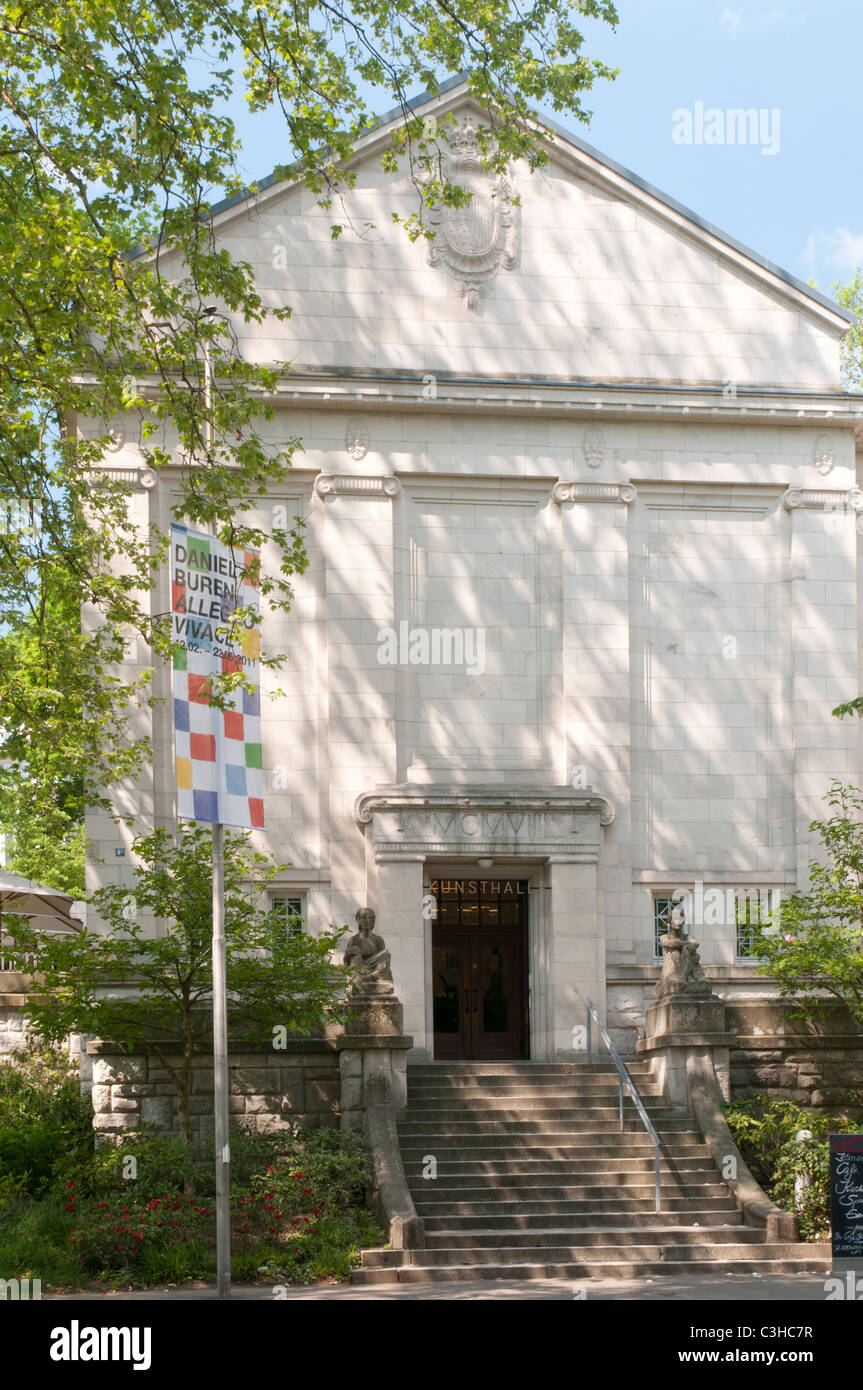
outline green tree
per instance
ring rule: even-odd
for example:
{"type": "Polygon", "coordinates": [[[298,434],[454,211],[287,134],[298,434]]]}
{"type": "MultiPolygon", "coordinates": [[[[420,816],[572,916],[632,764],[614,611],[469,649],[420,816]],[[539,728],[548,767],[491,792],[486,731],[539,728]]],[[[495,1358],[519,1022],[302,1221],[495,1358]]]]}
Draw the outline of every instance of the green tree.
{"type": "MultiPolygon", "coordinates": [[[[212,842],[210,830],[192,823],[181,823],[177,841],[162,827],[132,843],[137,860],[132,886],[109,884],[91,898],[110,930],[104,934],[84,930],[71,936],[36,933],[26,924],[4,925],[4,953],[10,954],[5,938],[12,937],[23,966],[35,970],[40,978],[40,995],[30,995],[26,1014],[34,1031],[48,1041],[61,1042],[73,1031],[91,1034],[155,1054],[170,1075],[176,1093],[182,1138],[191,1143],[190,1096],[193,1057],[209,1048],[212,1037],[212,842]],[[146,913],[166,923],[162,935],[146,935],[138,917],[146,913]]],[[[335,929],[317,935],[287,931],[283,917],[260,904],[267,886],[282,867],[250,847],[248,834],[226,833],[224,844],[227,966],[231,1037],[251,1047],[273,1047],[286,1040],[280,1031],[305,1035],[337,1017],[347,975],[345,968],[331,964],[331,955],[342,933],[335,929]]]]}
{"type": "Polygon", "coordinates": [[[788,1017],[810,1019],[821,1016],[837,1003],[845,1006],[857,1021],[863,1023],[863,816],[863,798],[858,790],[834,780],[825,799],[835,814],[812,822],[809,828],[819,834],[824,848],[824,861],[810,860],[810,891],[782,898],[778,921],[757,924],[753,931],[753,953],[763,958],[759,972],[777,979],[782,997],[788,1001],[788,1017]]]}
{"type": "Polygon", "coordinates": [[[844,386],[846,390],[857,392],[863,390],[863,275],[858,266],[851,280],[846,283],[839,281],[833,284],[831,291],[838,303],[855,314],[855,320],[850,326],[841,344],[841,357],[844,386]]]}
{"type": "MultiPolygon", "coordinates": [[[[0,664],[8,670],[2,713],[0,780],[0,829],[5,841],[6,867],[45,885],[83,898],[85,889],[84,771],[90,756],[99,750],[86,748],[89,732],[77,686],[77,665],[82,639],[73,593],[62,582],[62,572],[48,592],[32,594],[28,610],[13,617],[0,637],[0,664]]],[[[104,679],[110,683],[111,673],[104,671],[104,679]]]]}
{"type": "MultiPolygon", "coordinates": [[[[0,829],[5,841],[5,866],[10,872],[24,876],[38,884],[81,899],[85,896],[85,861],[86,841],[85,828],[77,814],[72,814],[60,804],[23,806],[11,821],[0,822],[0,829]]],[[[18,786],[10,800],[25,801],[28,788],[18,786]]]]}
{"type": "MultiPolygon", "coordinates": [[[[241,548],[258,547],[269,535],[241,519],[271,487],[282,485],[298,440],[268,443],[261,423],[273,413],[266,398],[289,367],[245,362],[237,352],[232,323],[289,317],[290,304],[265,305],[250,267],[216,243],[209,214],[213,193],[235,195],[245,190],[228,100],[238,84],[254,113],[275,106],[282,114],[292,171],[329,207],[352,182],[351,155],[373,119],[370,100],[405,111],[405,121],[382,156],[387,169],[406,159],[422,204],[463,202],[467,194],[441,176],[436,136],[411,114],[407,97],[417,82],[433,92],[444,74],[463,69],[486,116],[479,131],[490,169],[521,155],[536,166],[547,160],[547,141],[530,120],[528,103],[544,103],[583,120],[582,93],[612,70],[583,54],[583,35],[572,18],[617,22],[611,0],[529,1],[328,0],[324,5],[266,0],[41,1],[0,0],[0,632],[24,626],[39,649],[38,679],[21,681],[11,645],[0,643],[0,708],[15,703],[19,731],[39,738],[48,690],[59,736],[82,724],[67,753],[90,798],[145,761],[148,746],[129,724],[129,709],[149,696],[147,680],[118,680],[115,669],[130,633],[141,633],[157,658],[169,655],[170,632],[148,609],[152,574],[165,558],[167,537],[128,525],[129,484],[110,480],[102,464],[118,414],[135,423],[147,464],[158,473],[170,464],[181,468],[176,514],[241,548]],[[56,626],[68,603],[96,615],[83,632],[67,625],[69,662],[56,626]],[[201,365],[206,350],[213,365],[214,391],[206,392],[201,365]],[[56,611],[40,597],[57,590],[64,600],[56,611]],[[211,303],[223,307],[223,317],[203,312],[211,303]]],[[[289,605],[292,576],[305,566],[301,526],[271,530],[282,559],[262,580],[268,606],[289,605]]]]}

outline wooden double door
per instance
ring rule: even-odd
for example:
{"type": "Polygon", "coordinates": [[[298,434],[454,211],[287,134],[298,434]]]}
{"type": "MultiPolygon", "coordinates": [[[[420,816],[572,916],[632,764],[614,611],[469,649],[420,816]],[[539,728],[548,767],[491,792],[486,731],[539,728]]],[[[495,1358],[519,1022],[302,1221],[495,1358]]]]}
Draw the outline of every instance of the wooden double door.
{"type": "Polygon", "coordinates": [[[443,1060],[498,1060],[526,1058],[528,1033],[526,975],[527,883],[519,880],[433,879],[429,885],[438,905],[432,933],[432,976],[435,1058],[443,1060]]]}

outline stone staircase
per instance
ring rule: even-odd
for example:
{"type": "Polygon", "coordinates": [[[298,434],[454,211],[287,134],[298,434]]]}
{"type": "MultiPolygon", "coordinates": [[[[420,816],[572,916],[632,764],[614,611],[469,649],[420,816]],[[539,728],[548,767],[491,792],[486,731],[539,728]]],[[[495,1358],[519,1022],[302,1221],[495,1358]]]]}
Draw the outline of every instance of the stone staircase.
{"type": "Polygon", "coordinates": [[[644,1062],[628,1066],[661,1142],[661,1213],[655,1213],[653,1145],[629,1100],[625,1099],[623,1134],[619,1128],[617,1072],[609,1063],[461,1063],[419,1064],[408,1069],[408,1104],[398,1117],[401,1154],[416,1209],[425,1222],[426,1248],[408,1251],[366,1250],[352,1281],[363,1284],[452,1280],[653,1276],[658,1274],[783,1273],[829,1270],[829,1245],[767,1244],[765,1231],[746,1225],[690,1117],[667,1107],[644,1062]],[[423,1177],[431,1157],[436,1161],[436,1178],[423,1177]]]}

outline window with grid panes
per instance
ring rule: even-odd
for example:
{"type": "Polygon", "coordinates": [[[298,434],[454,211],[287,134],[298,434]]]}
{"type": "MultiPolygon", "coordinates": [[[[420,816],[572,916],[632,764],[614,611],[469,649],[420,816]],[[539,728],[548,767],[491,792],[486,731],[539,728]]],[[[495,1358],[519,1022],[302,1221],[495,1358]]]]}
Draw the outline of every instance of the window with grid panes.
{"type": "MultiPolygon", "coordinates": [[[[657,960],[662,960],[662,950],[660,944],[660,938],[670,930],[672,910],[676,907],[685,908],[682,900],[670,897],[655,896],[653,900],[654,910],[654,955],[657,960]]],[[[683,929],[683,934],[687,935],[687,927],[684,916],[683,929]]]]}
{"type": "Polygon", "coordinates": [[[270,899],[271,910],[278,912],[280,916],[284,917],[287,932],[291,934],[298,934],[305,929],[305,908],[303,895],[273,894],[270,899]]]}
{"type": "Polygon", "coordinates": [[[758,958],[754,943],[755,928],[769,925],[772,919],[768,895],[770,890],[758,890],[737,893],[735,901],[736,957],[741,960],[758,958]]]}

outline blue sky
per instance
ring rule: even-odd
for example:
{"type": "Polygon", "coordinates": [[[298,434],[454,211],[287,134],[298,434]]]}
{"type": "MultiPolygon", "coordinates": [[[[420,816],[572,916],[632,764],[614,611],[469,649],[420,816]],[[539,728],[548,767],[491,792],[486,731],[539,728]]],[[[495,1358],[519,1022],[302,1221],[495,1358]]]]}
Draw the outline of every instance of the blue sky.
{"type": "MultiPolygon", "coordinates": [[[[620,70],[615,83],[599,83],[585,100],[594,113],[588,127],[559,115],[556,119],[605,153],[801,279],[813,278],[824,291],[863,263],[863,165],[859,66],[863,43],[863,4],[858,0],[730,0],[618,0],[618,30],[585,20],[586,51],[620,70]],[[708,113],[731,108],[764,110],[766,144],[779,146],[774,154],[761,153],[761,134],[754,144],[707,143],[707,121],[715,133],[724,131],[708,113]],[[693,113],[692,144],[675,142],[675,111],[693,113]],[[697,143],[697,102],[704,113],[702,142],[697,143]]],[[[243,142],[243,168],[250,177],[262,177],[285,155],[282,120],[273,113],[251,120],[239,99],[230,107],[243,142]]],[[[677,117],[678,132],[685,133],[683,120],[677,117]]]]}

